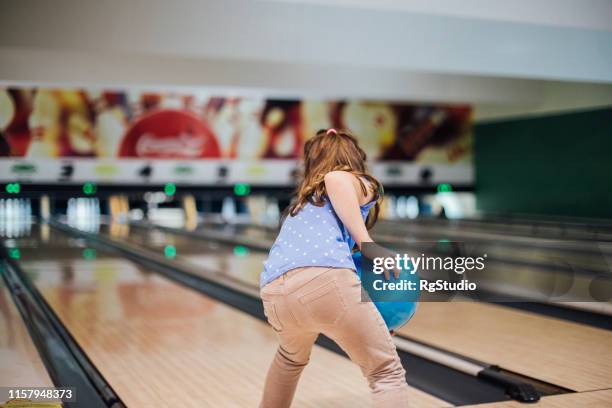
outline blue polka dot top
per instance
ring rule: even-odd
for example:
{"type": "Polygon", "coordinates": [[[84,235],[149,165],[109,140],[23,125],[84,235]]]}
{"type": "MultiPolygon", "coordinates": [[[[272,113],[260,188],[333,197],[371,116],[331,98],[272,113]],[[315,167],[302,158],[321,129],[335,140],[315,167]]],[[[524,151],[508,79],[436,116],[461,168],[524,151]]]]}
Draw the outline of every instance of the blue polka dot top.
{"type": "MultiPolygon", "coordinates": [[[[346,268],[355,270],[355,265],[352,259],[351,253],[355,243],[348,231],[336,214],[329,200],[324,200],[324,206],[318,207],[308,202],[296,216],[287,216],[264,264],[264,270],[260,277],[260,286],[262,287],[292,269],[310,266],[323,267],[346,268]]],[[[362,215],[365,220],[371,207],[375,205],[375,200],[360,207],[362,215]]]]}

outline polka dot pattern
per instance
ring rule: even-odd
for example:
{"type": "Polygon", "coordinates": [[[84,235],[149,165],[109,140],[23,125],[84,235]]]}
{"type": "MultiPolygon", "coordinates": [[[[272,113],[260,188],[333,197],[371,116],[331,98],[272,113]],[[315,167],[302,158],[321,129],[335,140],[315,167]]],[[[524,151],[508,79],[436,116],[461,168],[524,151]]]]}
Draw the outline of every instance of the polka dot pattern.
{"type": "MultiPolygon", "coordinates": [[[[308,203],[295,217],[290,216],[285,219],[278,236],[271,250],[267,260],[263,263],[264,269],[260,279],[261,287],[288,271],[299,267],[312,266],[355,268],[351,255],[351,248],[355,245],[348,232],[335,213],[330,203],[326,201],[321,208],[308,203]]],[[[366,218],[369,210],[374,203],[361,207],[362,217],[366,218]]]]}

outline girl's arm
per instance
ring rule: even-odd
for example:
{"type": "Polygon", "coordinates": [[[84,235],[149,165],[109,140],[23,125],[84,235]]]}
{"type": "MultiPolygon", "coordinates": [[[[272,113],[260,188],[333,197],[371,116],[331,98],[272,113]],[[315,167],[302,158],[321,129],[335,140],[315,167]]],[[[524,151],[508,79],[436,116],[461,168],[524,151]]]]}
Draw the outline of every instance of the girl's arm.
{"type": "Polygon", "coordinates": [[[368,196],[364,196],[356,176],[346,171],[333,171],[326,174],[324,179],[327,195],[336,213],[342,222],[347,228],[352,238],[361,250],[362,242],[373,242],[366,227],[360,211],[360,204],[364,203],[371,199],[372,193],[368,196]]]}
{"type": "MultiPolygon", "coordinates": [[[[374,194],[371,192],[366,196],[364,196],[356,176],[348,172],[342,171],[332,171],[325,175],[324,180],[327,194],[336,213],[342,222],[347,228],[351,236],[361,251],[363,242],[370,242],[372,245],[367,246],[367,251],[362,252],[365,257],[372,259],[379,257],[395,257],[395,253],[374,243],[370,236],[363,219],[359,207],[372,199],[374,194]]],[[[400,270],[396,268],[392,271],[396,279],[399,277],[400,270]]],[[[384,270],[384,276],[388,281],[390,277],[389,270],[384,270]]]]}

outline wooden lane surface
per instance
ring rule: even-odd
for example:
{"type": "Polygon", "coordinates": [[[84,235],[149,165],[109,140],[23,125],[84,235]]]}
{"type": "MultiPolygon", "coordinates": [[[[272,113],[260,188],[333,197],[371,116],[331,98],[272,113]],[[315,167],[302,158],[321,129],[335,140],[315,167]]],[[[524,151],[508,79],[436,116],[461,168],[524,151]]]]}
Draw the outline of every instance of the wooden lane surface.
{"type": "Polygon", "coordinates": [[[465,226],[451,225],[424,225],[412,222],[407,223],[397,222],[396,221],[388,222],[384,221],[376,225],[375,230],[401,234],[414,236],[420,233],[431,238],[433,234],[444,236],[455,239],[459,241],[467,241],[475,239],[494,242],[499,241],[510,243],[511,242],[524,244],[526,243],[535,245],[548,244],[555,244],[559,243],[569,250],[575,248],[588,249],[592,249],[598,246],[607,251],[612,249],[608,242],[607,238],[603,236],[596,240],[590,239],[585,240],[578,237],[568,237],[538,236],[531,233],[521,234],[516,234],[508,233],[504,228],[484,230],[467,228],[465,226]]]}
{"type": "Polygon", "coordinates": [[[544,397],[535,404],[524,404],[514,401],[508,401],[467,406],[464,408],[523,408],[527,407],[542,408],[608,408],[612,407],[612,389],[599,390],[577,393],[563,394],[544,397]]]}
{"type": "MultiPolygon", "coordinates": [[[[536,246],[526,247],[518,249],[506,246],[502,244],[487,244],[486,251],[489,257],[488,268],[492,273],[488,275],[481,275],[480,279],[487,279],[487,283],[510,290],[509,295],[525,296],[530,295],[538,297],[542,296],[539,287],[545,294],[550,288],[551,282],[557,281],[568,274],[558,269],[544,268],[537,266],[510,264],[506,262],[496,261],[492,258],[497,256],[502,258],[516,257],[523,261],[539,263],[551,267],[561,266],[565,268],[571,266],[577,269],[589,268],[605,272],[609,270],[609,266],[612,262],[612,255],[596,250],[610,244],[598,243],[590,244],[596,254],[578,254],[566,249],[549,249],[536,246]]],[[[588,275],[576,274],[573,278],[572,290],[558,300],[565,301],[580,299],[590,299],[589,286],[593,277],[588,275]]],[[[267,239],[271,243],[275,238],[275,233],[252,227],[236,228],[239,234],[259,241],[267,239]]],[[[612,302],[600,302],[594,307],[600,312],[610,313],[612,309],[612,302]]],[[[397,241],[397,236],[386,235],[388,241],[397,241]]],[[[411,231],[410,238],[419,237],[416,233],[411,231]]],[[[384,233],[377,233],[377,237],[385,237],[384,233]]],[[[430,241],[432,237],[428,237],[423,242],[430,241]]]]}
{"type": "MultiPolygon", "coordinates": [[[[511,262],[517,260],[533,264],[524,266],[530,268],[535,273],[544,273],[555,267],[571,267],[577,270],[588,269],[595,273],[608,272],[609,264],[611,257],[609,243],[582,244],[594,253],[580,253],[564,247],[570,245],[565,241],[555,241],[547,245],[557,245],[557,248],[547,248],[537,243],[520,247],[510,246],[498,240],[480,241],[475,242],[468,237],[462,239],[455,236],[454,240],[465,243],[488,255],[490,261],[495,260],[499,263],[505,263],[512,268],[518,265],[511,262]],[[607,248],[604,253],[603,248],[607,248]]],[[[398,251],[403,249],[407,252],[416,251],[423,247],[422,243],[435,242],[438,238],[445,237],[445,234],[433,235],[429,232],[424,234],[412,231],[403,235],[383,232],[377,231],[372,235],[377,241],[385,243],[394,243],[388,245],[396,247],[398,251]]]]}
{"type": "MultiPolygon", "coordinates": [[[[533,238],[532,236],[516,237],[515,242],[524,244],[527,239],[533,245],[518,248],[506,245],[502,242],[494,244],[500,240],[492,240],[490,235],[483,236],[466,234],[458,237],[459,241],[469,241],[475,238],[487,240],[487,252],[488,256],[513,257],[519,255],[521,260],[555,265],[559,264],[587,267],[597,270],[607,271],[612,249],[612,244],[605,242],[579,242],[575,240],[561,238],[557,239],[551,239],[533,238]],[[577,242],[583,248],[587,248],[594,252],[592,255],[573,252],[570,245],[577,242]],[[542,244],[554,246],[549,248],[542,244]],[[554,248],[555,243],[560,248],[554,248]]],[[[454,231],[443,228],[433,232],[437,236],[432,236],[432,231],[429,227],[419,231],[411,228],[405,231],[395,230],[396,226],[390,226],[386,224],[374,227],[373,234],[381,240],[389,242],[393,241],[397,242],[401,237],[411,238],[421,242],[430,242],[444,236],[448,233],[460,233],[464,230],[454,231]]],[[[272,241],[276,238],[277,232],[250,226],[239,225],[234,227],[237,234],[257,240],[269,241],[271,246],[272,241]]],[[[230,227],[204,225],[199,228],[217,230],[221,233],[232,231],[230,227]]]]}
{"type": "MultiPolygon", "coordinates": [[[[600,389],[612,386],[612,332],[527,312],[490,304],[469,302],[435,303],[421,303],[414,318],[400,333],[432,345],[491,364],[496,364],[513,371],[577,391],[600,389]]],[[[189,247],[190,254],[197,251],[198,255],[184,255],[184,259],[196,265],[213,269],[256,286],[265,254],[254,252],[245,258],[205,250],[210,243],[200,240],[188,240],[180,235],[165,233],[164,238],[174,240],[179,254],[186,253],[180,248],[189,247]]]]}
{"type": "MultiPolygon", "coordinates": [[[[547,288],[551,282],[565,275],[558,270],[527,265],[516,265],[505,262],[495,261],[492,257],[499,256],[506,258],[519,256],[522,261],[531,261],[554,267],[558,265],[565,267],[569,265],[579,269],[587,267],[606,272],[609,268],[609,264],[612,260],[612,256],[601,253],[594,255],[580,255],[564,249],[554,250],[534,246],[520,249],[510,248],[501,244],[487,245],[486,252],[490,258],[488,265],[495,275],[491,276],[482,275],[481,279],[488,278],[492,284],[502,285],[513,285],[519,291],[532,293],[537,296],[541,296],[540,292],[535,289],[540,286],[547,288]]],[[[588,287],[592,280],[592,276],[577,274],[574,278],[573,290],[566,295],[567,299],[572,295],[582,298],[589,298],[588,287]]],[[[270,241],[270,246],[276,235],[254,227],[235,227],[238,234],[259,241],[270,241]]],[[[602,309],[612,310],[612,303],[602,304],[602,309]]],[[[382,233],[376,236],[381,237],[387,236],[387,240],[398,240],[382,233]]],[[[592,248],[596,249],[598,245],[594,244],[592,248]]]]}
{"type": "MultiPolygon", "coordinates": [[[[141,247],[161,254],[167,245],[173,245],[176,249],[176,259],[196,266],[194,272],[204,269],[208,272],[219,273],[254,287],[259,288],[259,276],[267,255],[260,252],[251,252],[246,255],[236,255],[228,246],[204,240],[191,238],[178,234],[157,230],[148,230],[141,228],[132,228],[126,238],[128,242],[141,247]]],[[[201,275],[211,276],[204,272],[201,275]]]]}
{"type": "MultiPolygon", "coordinates": [[[[161,254],[168,243],[175,246],[177,250],[177,259],[186,261],[211,270],[227,270],[226,274],[243,283],[257,285],[259,276],[266,254],[256,251],[252,251],[246,256],[235,256],[231,248],[206,240],[189,238],[180,234],[175,234],[159,230],[148,230],[141,228],[132,228],[128,237],[123,238],[136,245],[145,247],[161,254]]],[[[535,272],[531,267],[509,265],[504,263],[488,262],[493,269],[491,274],[480,276],[481,284],[502,287],[508,295],[524,296],[530,294],[540,299],[560,275],[553,271],[540,269],[535,272]]],[[[577,275],[574,279],[572,290],[563,297],[565,302],[578,296],[583,298],[588,296],[591,278],[583,275],[577,275]]],[[[589,307],[599,312],[612,311],[612,302],[590,302],[589,307]]],[[[237,229],[242,235],[250,236],[252,232],[262,232],[262,230],[251,228],[237,229]]],[[[582,307],[588,304],[582,301],[582,307]]]]}
{"type": "Polygon", "coordinates": [[[0,287],[0,387],[52,387],[53,384],[24,323],[6,287],[0,287]]]}
{"type": "MultiPolygon", "coordinates": [[[[428,227],[408,225],[405,229],[399,229],[398,224],[378,224],[371,233],[385,241],[396,241],[402,237],[414,239],[423,242],[430,242],[451,235],[461,242],[469,242],[475,239],[487,242],[487,254],[508,257],[520,253],[521,260],[530,260],[536,262],[560,262],[574,265],[589,266],[596,269],[601,268],[607,271],[607,262],[612,250],[612,243],[599,241],[585,242],[578,240],[563,238],[556,239],[552,238],[535,237],[531,235],[523,236],[511,236],[511,242],[522,244],[528,243],[528,246],[523,245],[519,248],[506,245],[505,242],[499,240],[500,237],[506,239],[510,237],[505,233],[494,233],[490,231],[483,233],[466,233],[464,229],[450,229],[446,227],[428,227]],[[589,249],[594,254],[585,254],[571,250],[573,244],[578,245],[579,249],[589,249]]],[[[277,232],[250,226],[236,226],[236,231],[241,235],[256,239],[273,241],[276,237],[277,232]]],[[[219,226],[205,226],[201,228],[215,228],[221,232],[225,229],[219,226]]]]}
{"type": "Polygon", "coordinates": [[[612,387],[612,332],[605,330],[490,304],[470,302],[459,302],[441,303],[425,302],[420,304],[414,318],[399,333],[424,342],[485,362],[498,365],[509,370],[577,391],[604,389],[612,387]]]}
{"type": "MultiPolygon", "coordinates": [[[[256,407],[261,395],[265,373],[278,345],[274,334],[267,324],[156,275],[137,270],[134,264],[117,259],[99,258],[95,261],[63,262],[59,264],[40,262],[23,263],[24,269],[38,274],[35,284],[105,378],[129,407],[175,406],[186,407],[256,407]]],[[[369,407],[369,391],[358,367],[342,356],[316,346],[310,364],[305,370],[296,397],[295,407],[369,407]]],[[[449,406],[445,402],[412,388],[411,395],[416,407],[432,407],[449,406]]]]}

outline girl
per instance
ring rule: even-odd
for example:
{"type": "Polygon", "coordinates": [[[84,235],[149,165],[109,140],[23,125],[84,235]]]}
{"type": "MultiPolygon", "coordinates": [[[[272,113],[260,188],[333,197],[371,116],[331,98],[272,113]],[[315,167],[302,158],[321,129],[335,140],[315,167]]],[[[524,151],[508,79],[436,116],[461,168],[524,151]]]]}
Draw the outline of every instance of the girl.
{"type": "Polygon", "coordinates": [[[408,403],[408,387],[405,380],[405,373],[390,335],[382,318],[372,302],[361,302],[361,286],[351,254],[355,245],[361,249],[363,242],[372,242],[368,230],[376,221],[382,196],[382,186],[366,170],[366,154],[359,146],[355,137],[346,132],[331,129],[320,131],[304,145],[304,174],[295,198],[289,207],[278,236],[271,249],[261,277],[261,296],[268,321],[278,335],[280,344],[267,375],[261,408],[281,408],[290,407],[301,372],[308,362],[312,346],[320,332],[335,341],[361,369],[369,384],[375,407],[405,408],[408,403]]]}

